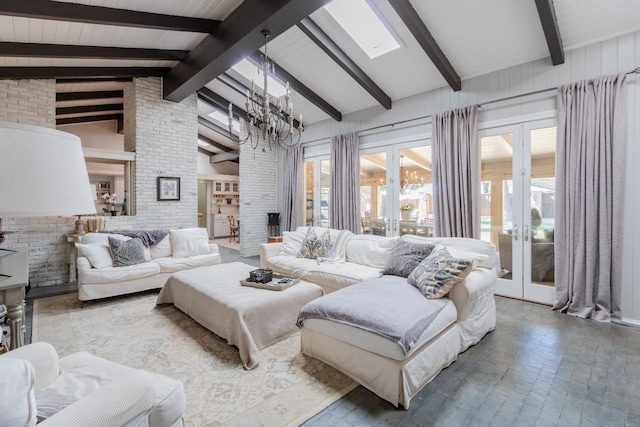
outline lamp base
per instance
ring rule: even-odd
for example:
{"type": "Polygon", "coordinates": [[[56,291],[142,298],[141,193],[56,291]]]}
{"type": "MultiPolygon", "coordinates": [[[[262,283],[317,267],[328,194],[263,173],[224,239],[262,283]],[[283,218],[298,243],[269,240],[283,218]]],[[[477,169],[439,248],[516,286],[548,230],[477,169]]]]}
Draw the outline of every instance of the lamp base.
{"type": "Polygon", "coordinates": [[[86,234],[85,233],[85,226],[84,228],[85,223],[84,222],[80,216],[78,216],[78,218],[75,223],[75,228],[74,233],[80,235],[86,234]]]}

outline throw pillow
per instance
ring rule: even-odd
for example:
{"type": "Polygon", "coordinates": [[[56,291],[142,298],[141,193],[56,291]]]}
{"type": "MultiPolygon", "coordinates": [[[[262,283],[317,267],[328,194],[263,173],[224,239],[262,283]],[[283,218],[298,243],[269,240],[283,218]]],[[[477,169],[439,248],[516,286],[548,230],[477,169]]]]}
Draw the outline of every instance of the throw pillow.
{"type": "Polygon", "coordinates": [[[147,261],[145,253],[145,247],[140,239],[136,238],[125,241],[109,237],[109,243],[113,257],[113,263],[114,267],[120,267],[139,264],[147,261]]]}
{"type": "Polygon", "coordinates": [[[151,245],[149,248],[151,257],[153,259],[165,257],[171,257],[172,255],[171,239],[169,235],[168,235],[155,245],[151,245]]]}
{"type": "Polygon", "coordinates": [[[347,244],[350,238],[354,234],[347,230],[341,230],[337,235],[329,251],[323,256],[317,258],[318,263],[330,263],[335,262],[344,263],[346,260],[346,250],[347,244]]]}
{"type": "Polygon", "coordinates": [[[109,245],[106,243],[94,243],[86,244],[76,243],[76,247],[78,251],[78,256],[82,256],[87,258],[91,264],[93,268],[98,268],[113,267],[113,261],[111,253],[109,249],[109,245]]]}
{"type": "Polygon", "coordinates": [[[182,258],[200,255],[205,255],[209,253],[209,240],[206,228],[189,228],[185,229],[170,230],[173,253],[173,258],[182,258]]]}
{"type": "Polygon", "coordinates": [[[282,233],[283,239],[279,255],[297,256],[299,252],[305,237],[306,233],[303,234],[301,231],[294,231],[288,232],[286,231],[282,233]]]}
{"type": "Polygon", "coordinates": [[[459,259],[452,256],[445,247],[440,250],[434,252],[422,261],[413,271],[409,276],[407,282],[416,287],[429,299],[435,299],[444,297],[453,287],[456,284],[461,282],[470,272],[474,267],[474,262],[470,260],[459,259]]]}
{"type": "Polygon", "coordinates": [[[39,423],[52,416],[63,409],[77,401],[77,398],[72,396],[60,395],[44,390],[35,390],[35,396],[37,411],[37,422],[39,423]]]}
{"type": "Polygon", "coordinates": [[[326,230],[320,237],[317,236],[315,231],[311,226],[308,230],[297,257],[301,258],[316,259],[325,255],[330,250],[331,246],[330,231],[326,230]]]}
{"type": "Polygon", "coordinates": [[[396,244],[387,261],[382,274],[387,275],[394,275],[407,278],[420,262],[430,255],[435,246],[431,244],[427,244],[411,243],[399,240],[396,244]]]}

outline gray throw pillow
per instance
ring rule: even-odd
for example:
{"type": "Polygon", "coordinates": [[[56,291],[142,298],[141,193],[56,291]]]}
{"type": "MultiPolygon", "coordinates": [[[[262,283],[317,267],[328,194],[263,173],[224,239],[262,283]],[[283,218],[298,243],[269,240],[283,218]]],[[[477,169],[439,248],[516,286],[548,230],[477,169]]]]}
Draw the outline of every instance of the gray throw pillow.
{"type": "Polygon", "coordinates": [[[388,275],[394,275],[407,278],[417,265],[431,253],[435,246],[431,244],[427,244],[411,243],[399,240],[393,249],[381,274],[388,275]]]}
{"type": "Polygon", "coordinates": [[[297,257],[300,258],[316,259],[325,255],[331,249],[332,243],[331,245],[330,231],[326,230],[319,238],[314,229],[310,227],[308,230],[297,257]]]}
{"type": "Polygon", "coordinates": [[[407,279],[408,283],[416,287],[429,299],[434,299],[441,298],[447,295],[454,285],[461,282],[470,272],[474,266],[473,261],[454,258],[446,248],[434,252],[422,261],[411,273],[407,279]]]}
{"type": "Polygon", "coordinates": [[[140,238],[134,238],[125,241],[109,237],[108,239],[112,254],[114,267],[120,267],[139,264],[147,261],[145,257],[145,247],[140,238]]]}

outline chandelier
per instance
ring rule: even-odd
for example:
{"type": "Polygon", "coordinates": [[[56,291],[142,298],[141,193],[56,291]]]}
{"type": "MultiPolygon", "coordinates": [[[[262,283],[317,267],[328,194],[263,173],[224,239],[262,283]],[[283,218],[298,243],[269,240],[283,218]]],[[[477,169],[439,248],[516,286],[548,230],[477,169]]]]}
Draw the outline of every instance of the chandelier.
{"type": "Polygon", "coordinates": [[[411,187],[424,184],[424,179],[419,174],[417,170],[409,170],[404,167],[404,157],[402,154],[400,157],[401,161],[400,170],[400,189],[403,194],[408,190],[412,189],[411,187]]]}
{"type": "MultiPolygon", "coordinates": [[[[247,137],[236,142],[240,146],[248,141],[254,150],[262,144],[262,151],[272,150],[278,146],[282,148],[288,148],[298,144],[304,130],[302,122],[302,115],[300,114],[297,126],[294,122],[293,111],[293,104],[290,100],[289,84],[287,81],[284,97],[270,97],[268,90],[268,76],[275,74],[275,62],[267,55],[267,41],[271,34],[269,30],[261,30],[265,40],[262,60],[258,68],[258,74],[262,73],[264,81],[262,94],[255,91],[253,80],[251,84],[251,90],[247,89],[245,102],[246,114],[243,119],[247,132],[247,137]]],[[[230,135],[232,135],[233,119],[232,105],[230,102],[228,123],[230,135]]]]}

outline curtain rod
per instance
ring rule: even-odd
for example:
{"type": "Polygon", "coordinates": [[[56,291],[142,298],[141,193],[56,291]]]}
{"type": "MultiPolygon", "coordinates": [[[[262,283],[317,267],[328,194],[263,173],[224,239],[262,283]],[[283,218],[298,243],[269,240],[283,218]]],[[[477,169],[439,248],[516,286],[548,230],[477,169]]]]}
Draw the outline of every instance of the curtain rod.
{"type": "MultiPolygon", "coordinates": [[[[557,90],[558,86],[549,88],[520,94],[489,101],[487,101],[477,105],[480,110],[485,105],[496,103],[519,98],[522,97],[534,95],[557,90]]],[[[375,126],[357,131],[358,134],[382,128],[390,127],[414,121],[426,119],[431,119],[432,115],[433,114],[422,116],[382,125],[375,126]]],[[[626,74],[640,74],[640,67],[637,67],[625,73],[626,74]]],[[[305,142],[305,144],[320,141],[328,138],[326,137],[305,142]]]]}

